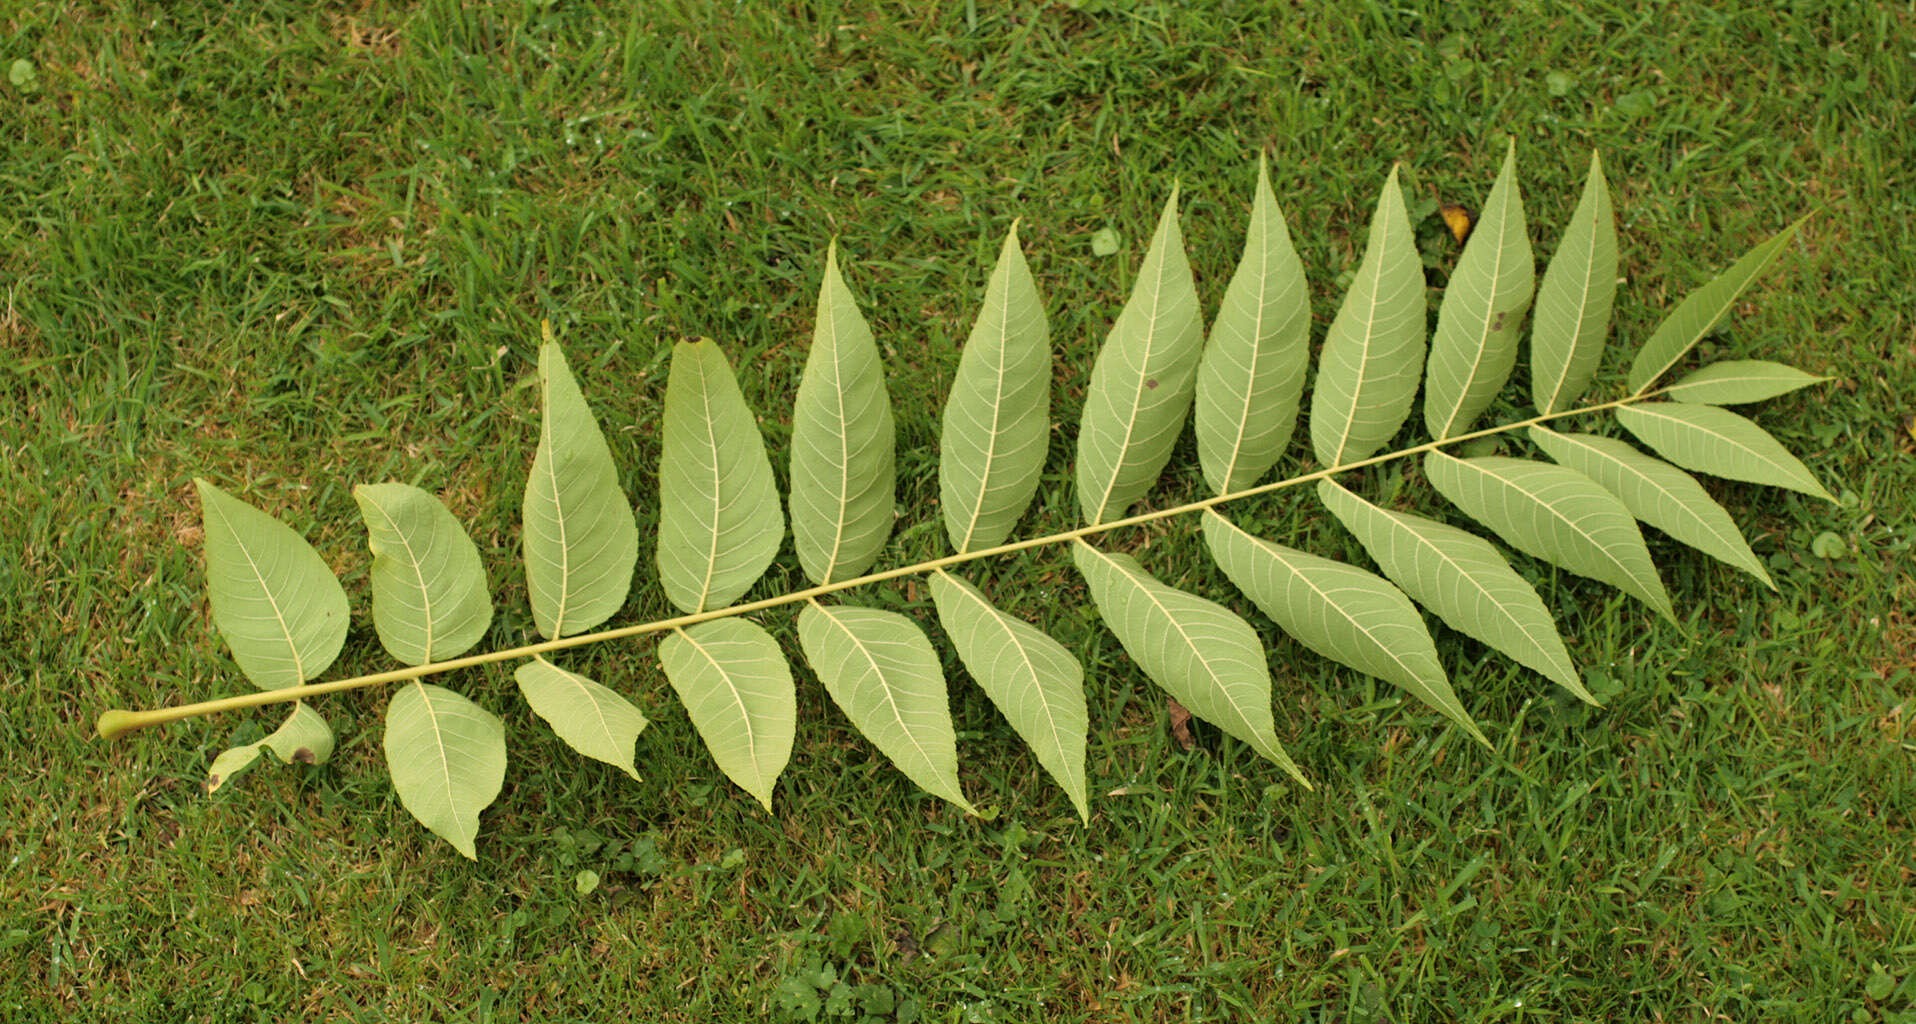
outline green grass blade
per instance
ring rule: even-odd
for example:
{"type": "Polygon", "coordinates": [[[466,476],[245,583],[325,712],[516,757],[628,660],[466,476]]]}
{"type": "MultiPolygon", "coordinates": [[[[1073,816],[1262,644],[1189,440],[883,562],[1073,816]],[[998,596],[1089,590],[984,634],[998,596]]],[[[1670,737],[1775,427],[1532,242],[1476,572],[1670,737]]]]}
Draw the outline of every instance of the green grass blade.
{"type": "Polygon", "coordinates": [[[750,589],[774,558],[783,540],[784,524],[772,470],[755,417],[745,402],[728,360],[715,342],[704,339],[675,345],[664,403],[659,481],[660,511],[657,556],[661,583],[668,600],[683,611],[696,612],[733,603],[750,589]]]}
{"type": "Polygon", "coordinates": [[[1787,365],[1761,360],[1732,360],[1712,364],[1694,371],[1663,391],[1661,397],[1677,401],[1713,405],[1743,404],[1761,401],[1831,379],[1809,374],[1787,365]]]}
{"type": "Polygon", "coordinates": [[[957,774],[956,741],[940,659],[921,629],[908,618],[888,611],[811,603],[802,610],[798,619],[801,647],[824,687],[854,726],[919,787],[972,814],[978,813],[962,793],[957,774]]]}
{"type": "Polygon", "coordinates": [[[1458,459],[1437,450],[1426,455],[1425,471],[1433,486],[1447,499],[1521,551],[1568,570],[1610,584],[1644,601],[1673,622],[1674,611],[1631,513],[1617,498],[1586,476],[1560,466],[1503,457],[1458,459]]]}
{"type": "Polygon", "coordinates": [[[1358,540],[1388,578],[1454,629],[1476,639],[1550,679],[1588,703],[1598,703],[1581,682],[1554,621],[1533,587],[1514,571],[1490,543],[1477,536],[1434,521],[1377,507],[1332,481],[1323,479],[1318,485],[1318,497],[1358,540]]]}
{"type": "Polygon", "coordinates": [[[894,515],[894,421],[880,357],[872,334],[839,271],[835,243],[830,246],[820,291],[813,342],[802,373],[792,417],[791,516],[796,550],[806,574],[816,584],[859,576],[877,560],[890,533],[894,515]]]}
{"type": "Polygon", "coordinates": [[[1584,189],[1537,291],[1532,331],[1532,392],[1537,412],[1547,414],[1567,410],[1579,399],[1596,373],[1609,330],[1617,283],[1618,247],[1614,218],[1600,160],[1594,151],[1584,189]]]}
{"type": "Polygon", "coordinates": [[[351,612],[343,587],[319,554],[295,531],[268,514],[232,496],[207,481],[195,479],[203,514],[208,590],[213,620],[243,673],[260,689],[276,689],[298,685],[319,675],[335,660],[343,644],[351,612]]]}
{"type": "Polygon", "coordinates": [[[1629,389],[1641,395],[1727,316],[1739,296],[1778,258],[1804,222],[1806,216],[1755,247],[1722,274],[1688,295],[1659,326],[1633,360],[1627,379],[1629,389]]]}
{"type": "Polygon", "coordinates": [[[1186,257],[1177,210],[1178,193],[1175,188],[1166,203],[1132,291],[1095,360],[1079,432],[1076,473],[1079,503],[1086,523],[1094,524],[1118,517],[1154,485],[1170,457],[1193,399],[1195,374],[1203,343],[1203,326],[1193,277],[1186,257]]]}
{"type": "Polygon", "coordinates": [[[322,764],[330,758],[335,746],[334,733],[323,717],[304,702],[296,702],[289,717],[272,733],[256,742],[228,749],[219,754],[210,766],[206,786],[209,793],[219,790],[225,783],[257,761],[263,750],[270,749],[283,763],[322,764]]]}
{"type": "Polygon", "coordinates": [[[1266,161],[1260,158],[1244,249],[1202,353],[1198,369],[1194,423],[1200,461],[1206,481],[1215,493],[1229,493],[1254,485],[1280,457],[1293,433],[1309,354],[1310,307],[1305,273],[1273,194],[1266,161]]]}
{"type": "Polygon", "coordinates": [[[499,719],[459,694],[441,687],[415,682],[398,691],[388,705],[383,745],[393,783],[403,806],[427,828],[444,839],[469,859],[476,859],[475,841],[481,812],[496,798],[503,784],[507,758],[503,726],[499,719]]]}
{"type": "Polygon", "coordinates": [[[1036,492],[1048,450],[1051,361],[1049,329],[1041,299],[1019,244],[1015,223],[1005,239],[986,291],[978,319],[964,347],[943,417],[939,457],[940,493],[945,525],[954,549],[959,552],[999,545],[1008,536],[1036,492]]]}
{"type": "Polygon", "coordinates": [[[404,664],[417,665],[458,657],[482,638],[493,617],[486,575],[477,547],[458,520],[435,496],[408,484],[391,483],[355,486],[353,494],[365,523],[373,559],[370,571],[374,625],[385,649],[404,664]]]}
{"type": "Polygon", "coordinates": [[[1212,510],[1204,514],[1205,537],[1213,557],[1235,585],[1288,634],[1319,655],[1398,686],[1463,727],[1468,734],[1488,746],[1489,742],[1452,690],[1424,622],[1409,598],[1387,581],[1363,570],[1254,537],[1212,510]]]}
{"type": "Polygon", "coordinates": [[[1413,242],[1397,171],[1394,167],[1376,205],[1364,258],[1325,339],[1311,401],[1310,430],[1315,457],[1324,468],[1361,460],[1378,451],[1404,424],[1415,397],[1425,353],[1426,296],[1423,269],[1413,242]]]}
{"type": "Polygon", "coordinates": [[[1468,431],[1506,383],[1518,355],[1522,322],[1535,290],[1535,268],[1516,172],[1514,139],[1476,227],[1446,287],[1431,344],[1424,402],[1425,421],[1434,439],[1445,439],[1468,431]]]}
{"type": "Polygon", "coordinates": [[[788,762],[793,744],[797,714],[794,684],[787,662],[776,640],[758,624],[738,617],[696,624],[668,635],[659,647],[659,655],[667,677],[721,770],[770,811],[775,783],[788,762]]]}
{"type": "Polygon", "coordinates": [[[524,546],[528,591],[535,622],[542,634],[551,639],[589,630],[616,613],[625,602],[638,555],[636,522],[619,485],[617,471],[610,450],[557,344],[549,339],[541,345],[542,414],[540,436],[523,500],[524,546]]]}
{"type": "Polygon", "coordinates": [[[1104,621],[1147,676],[1196,716],[1244,742],[1308,787],[1309,783],[1276,738],[1272,711],[1271,680],[1265,651],[1251,626],[1226,608],[1159,582],[1128,555],[1105,553],[1081,541],[1073,545],[1074,560],[1104,621]]]}
{"type": "Polygon", "coordinates": [[[1089,821],[1084,763],[1088,725],[1081,664],[1061,644],[1032,626],[997,609],[979,590],[957,577],[941,572],[931,575],[930,586],[939,619],[968,671],[1034,752],[1039,761],[1069,795],[1082,820],[1089,821]]]}
{"type": "Polygon", "coordinates": [[[636,781],[639,777],[634,764],[634,744],[648,722],[637,707],[610,689],[586,677],[555,666],[540,656],[517,667],[514,676],[531,709],[553,729],[554,733],[577,752],[620,769],[636,781]]]}
{"type": "Polygon", "coordinates": [[[1713,500],[1697,481],[1679,469],[1643,453],[1621,440],[1588,434],[1559,434],[1537,425],[1530,428],[1531,440],[1555,461],[1590,478],[1618,497],[1636,518],[1693,547],[1753,575],[1775,591],[1775,585],[1726,510],[1713,500]]]}
{"type": "Polygon", "coordinates": [[[1714,406],[1674,402],[1652,402],[1617,408],[1618,421],[1656,452],[1681,468],[1725,478],[1790,489],[1826,500],[1835,500],[1804,464],[1766,432],[1745,417],[1714,406]]]}

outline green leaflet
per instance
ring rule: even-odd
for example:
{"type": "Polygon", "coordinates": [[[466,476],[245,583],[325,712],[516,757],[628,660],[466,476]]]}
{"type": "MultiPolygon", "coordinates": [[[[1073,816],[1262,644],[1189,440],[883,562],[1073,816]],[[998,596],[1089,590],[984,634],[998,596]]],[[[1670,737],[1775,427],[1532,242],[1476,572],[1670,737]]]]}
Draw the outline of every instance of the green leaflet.
{"type": "Polygon", "coordinates": [[[206,786],[208,793],[217,791],[229,780],[255,763],[263,750],[270,749],[282,762],[315,765],[323,763],[330,758],[335,746],[334,734],[322,716],[302,702],[295,702],[292,712],[284,723],[272,733],[256,742],[228,749],[219,754],[210,766],[206,786]]]}
{"type": "Polygon", "coordinates": [[[1309,788],[1309,783],[1276,738],[1272,713],[1271,680],[1264,650],[1251,626],[1226,608],[1159,582],[1128,555],[1105,553],[1080,540],[1073,545],[1074,562],[1087,584],[1100,614],[1134,660],[1150,678],[1195,715],[1243,741],[1309,788]]]}
{"type": "Polygon", "coordinates": [[[808,578],[819,584],[860,576],[876,561],[891,530],[894,514],[894,423],[880,356],[871,332],[838,270],[835,241],[828,250],[812,345],[803,370],[792,415],[790,511],[796,551],[808,578]]]}
{"type": "Polygon", "coordinates": [[[1450,686],[1424,622],[1408,598],[1390,583],[1368,572],[1254,537],[1211,509],[1204,513],[1205,538],[1214,559],[1237,587],[1286,632],[1315,653],[1398,686],[1463,727],[1473,738],[1490,745],[1450,686]]]}
{"type": "Polygon", "coordinates": [[[1674,611],[1628,508],[1587,476],[1559,466],[1502,457],[1458,459],[1436,450],[1426,455],[1425,471],[1432,484],[1446,498],[1520,550],[1571,571],[1610,584],[1642,600],[1674,622],[1674,611]]]}
{"type": "Polygon", "coordinates": [[[1582,684],[1552,618],[1533,588],[1482,538],[1431,520],[1378,508],[1330,480],[1319,481],[1318,497],[1359,541],[1388,578],[1450,626],[1542,674],[1586,702],[1598,703],[1582,684]]]}
{"type": "Polygon", "coordinates": [[[648,722],[636,706],[606,687],[590,679],[555,666],[540,656],[517,667],[514,676],[531,709],[565,742],[579,753],[618,768],[636,781],[639,777],[634,764],[634,744],[648,722]]]}
{"type": "Polygon", "coordinates": [[[195,479],[203,513],[208,589],[213,619],[243,673],[260,689],[276,689],[298,685],[321,674],[336,659],[347,631],[350,609],[342,586],[320,555],[289,526],[203,480],[195,479]]]}
{"type": "Polygon", "coordinates": [[[375,627],[386,650],[404,664],[419,665],[460,656],[483,636],[493,616],[485,571],[475,544],[452,513],[434,496],[416,487],[397,482],[355,487],[353,493],[367,528],[373,560],[370,572],[375,627]]]}
{"type": "Polygon", "coordinates": [[[689,613],[732,604],[749,590],[777,554],[785,529],[770,463],[753,414],[746,404],[726,356],[712,340],[704,339],[675,345],[665,398],[659,482],[660,510],[657,557],[662,588],[672,604],[689,613]]]}
{"type": "Polygon", "coordinates": [[[961,552],[1000,545],[1029,505],[1038,485],[1049,443],[1050,338],[1043,305],[1018,241],[1015,223],[1006,237],[986,291],[978,319],[964,347],[943,416],[939,458],[940,495],[945,525],[954,550],[961,552]]]}
{"type": "Polygon", "coordinates": [[[1079,429],[1076,474],[1079,504],[1086,523],[1095,524],[1118,517],[1154,485],[1170,457],[1193,399],[1195,373],[1203,343],[1203,328],[1194,281],[1184,249],[1177,211],[1178,191],[1175,187],[1166,203],[1132,291],[1096,359],[1079,429]]]}
{"type": "Polygon", "coordinates": [[[1535,286],[1535,270],[1520,193],[1515,178],[1514,139],[1478,223],[1446,287],[1431,344],[1424,404],[1426,423],[1433,438],[1442,439],[1466,433],[1503,387],[1516,361],[1523,316],[1528,311],[1535,286]]]}
{"type": "Polygon", "coordinates": [[[1717,363],[1698,369],[1662,391],[1662,396],[1673,400],[1700,404],[1721,405],[1741,404],[1761,401],[1831,379],[1826,377],[1817,377],[1786,365],[1762,360],[1731,360],[1717,363]]]}
{"type": "Polygon", "coordinates": [[[469,859],[476,859],[475,841],[481,811],[497,797],[503,782],[507,759],[503,726],[500,720],[464,697],[445,688],[414,681],[395,694],[388,706],[383,744],[392,781],[403,805],[427,828],[450,843],[469,859]]]}
{"type": "Polygon", "coordinates": [[[788,762],[793,743],[797,713],[793,679],[777,641],[758,624],[738,617],[703,622],[668,634],[658,650],[666,675],[720,769],[770,811],[775,782],[788,762]]]}
{"type": "Polygon", "coordinates": [[[921,629],[901,614],[871,609],[812,603],[803,608],[798,618],[801,647],[824,687],[854,726],[918,786],[969,813],[978,813],[964,796],[958,780],[955,738],[940,659],[921,629]]]}
{"type": "Polygon", "coordinates": [[[1194,424],[1200,461],[1206,481],[1215,493],[1230,493],[1254,485],[1280,457],[1294,430],[1308,359],[1310,308],[1305,274],[1271,190],[1267,163],[1261,156],[1242,257],[1226,290],[1198,367],[1194,424]]]}
{"type": "Polygon", "coordinates": [[[1778,258],[1805,220],[1806,216],[1754,248],[1718,277],[1689,294],[1662,322],[1633,360],[1627,379],[1629,389],[1641,395],[1726,317],[1736,300],[1758,276],[1778,258]]]}
{"type": "Polygon", "coordinates": [[[1686,469],[1735,480],[1786,488],[1831,501],[1835,500],[1806,467],[1769,434],[1743,416],[1713,406],[1674,402],[1653,402],[1617,408],[1617,420],[1664,458],[1686,469]]]}
{"type": "Polygon", "coordinates": [[[523,500],[524,550],[529,596],[537,628],[549,639],[590,630],[617,612],[624,603],[637,560],[637,527],[620,487],[611,453],[568,367],[561,348],[548,338],[541,346],[539,364],[542,387],[541,434],[523,500]]]}
{"type": "Polygon", "coordinates": [[[1423,269],[1414,245],[1397,173],[1394,167],[1373,213],[1365,256],[1323,343],[1310,411],[1310,432],[1316,460],[1326,468],[1363,460],[1375,452],[1403,426],[1415,396],[1424,359],[1426,301],[1423,269]]]}
{"type": "Polygon", "coordinates": [[[1089,822],[1084,761],[1088,726],[1081,665],[1061,644],[1029,624],[1000,611],[971,584],[941,571],[930,576],[930,586],[940,621],[969,672],[1072,800],[1082,820],[1089,822]]]}
{"type": "Polygon", "coordinates": [[[1633,515],[1674,538],[1753,575],[1775,591],[1775,585],[1725,509],[1714,501],[1695,478],[1616,439],[1586,434],[1560,434],[1535,425],[1530,430],[1531,439],[1555,461],[1594,480],[1619,498],[1633,515]]]}
{"type": "Polygon", "coordinates": [[[1593,152],[1585,188],[1537,291],[1532,330],[1532,388],[1536,411],[1545,414],[1566,410],[1582,395],[1596,372],[1609,328],[1617,281],[1618,252],[1616,230],[1606,184],[1598,156],[1593,152]]]}

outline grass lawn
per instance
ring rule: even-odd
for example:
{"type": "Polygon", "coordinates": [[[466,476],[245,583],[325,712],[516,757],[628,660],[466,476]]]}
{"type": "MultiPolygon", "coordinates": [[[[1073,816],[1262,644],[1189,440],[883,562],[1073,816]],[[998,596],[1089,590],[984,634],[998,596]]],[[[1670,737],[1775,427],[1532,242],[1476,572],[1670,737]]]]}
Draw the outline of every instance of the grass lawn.
{"type": "MultiPolygon", "coordinates": [[[[1916,454],[1916,13],[1895,3],[1544,5],[1185,5],[1110,2],[866,5],[500,3],[54,3],[0,7],[0,691],[6,698],[0,803],[0,1021],[953,1021],[1916,1021],[1916,584],[1911,537],[1916,454]],[[1261,147],[1310,276],[1319,338],[1355,267],[1379,184],[1399,162],[1434,281],[1455,261],[1435,204],[1481,201],[1513,135],[1538,255],[1550,253],[1598,149],[1617,209],[1625,278],[1599,397],[1621,396],[1627,357],[1682,294],[1806,211],[1816,215],[1704,355],[1782,360],[1836,380],[1753,410],[1843,501],[1713,481],[1781,590],[1650,534],[1682,622],[1525,558],[1603,709],[1445,629],[1438,648],[1494,753],[1395,691],[1310,655],[1249,608],[1206,557],[1190,519],[1112,535],[1165,579],[1250,614],[1271,646],[1280,734],[1315,791],[1205,727],[1187,751],[1171,736],[1165,702],[1101,626],[1062,549],[983,565],[973,579],[1073,648],[1087,666],[1093,820],[1086,826],[947,651],[966,790],[993,815],[971,819],[917,790],[860,738],[802,668],[798,745],[770,816],[719,774],[661,676],[650,640],[596,647],[567,661],[645,708],[639,783],[573,755],[529,714],[503,667],[449,680],[507,720],[513,767],[470,863],[411,821],[383,775],[380,692],[323,699],[341,748],[319,769],[265,765],[210,796],[201,785],[211,756],[272,726],[270,712],[193,720],[107,745],[90,734],[97,713],[248,691],[208,621],[192,477],[204,476],[293,523],[345,578],[357,617],[337,675],[389,668],[366,615],[368,560],[350,486],[398,478],[440,493],[475,534],[498,598],[488,649],[532,636],[518,549],[520,496],[535,441],[538,322],[551,319],[607,432],[647,539],[654,525],[660,401],[672,341],[709,335],[729,351],[784,478],[791,409],[825,247],[833,237],[887,359],[901,438],[894,565],[944,552],[935,499],[937,414],[1002,234],[1018,217],[1058,347],[1052,462],[1023,536],[1075,526],[1069,462],[1088,370],[1174,180],[1208,317],[1236,260],[1261,147]]],[[[1307,494],[1290,490],[1240,510],[1268,538],[1369,564],[1307,494]]],[[[1435,515],[1442,505],[1412,468],[1355,479],[1435,515]]],[[[1188,436],[1154,501],[1187,500],[1202,488],[1188,436]]],[[[645,539],[640,584],[619,623],[664,615],[645,539]]],[[[920,582],[864,598],[929,617],[920,582]]],[[[803,580],[789,545],[754,597],[803,580]]],[[[1486,421],[1525,415],[1523,369],[1486,421]]],[[[766,618],[795,654],[789,611],[766,618]]]]}

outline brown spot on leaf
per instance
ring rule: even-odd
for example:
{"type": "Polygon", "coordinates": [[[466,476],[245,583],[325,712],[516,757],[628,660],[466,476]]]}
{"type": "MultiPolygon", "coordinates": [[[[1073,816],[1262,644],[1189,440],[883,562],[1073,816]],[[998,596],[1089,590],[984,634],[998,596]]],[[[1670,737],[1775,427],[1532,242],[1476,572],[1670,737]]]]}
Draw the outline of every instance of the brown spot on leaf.
{"type": "Polygon", "coordinates": [[[310,748],[300,747],[294,751],[291,760],[296,763],[311,765],[316,763],[316,757],[314,753],[310,748]]]}
{"type": "Polygon", "coordinates": [[[1146,389],[1155,389],[1158,385],[1158,381],[1154,378],[1148,378],[1145,382],[1146,389]]]}

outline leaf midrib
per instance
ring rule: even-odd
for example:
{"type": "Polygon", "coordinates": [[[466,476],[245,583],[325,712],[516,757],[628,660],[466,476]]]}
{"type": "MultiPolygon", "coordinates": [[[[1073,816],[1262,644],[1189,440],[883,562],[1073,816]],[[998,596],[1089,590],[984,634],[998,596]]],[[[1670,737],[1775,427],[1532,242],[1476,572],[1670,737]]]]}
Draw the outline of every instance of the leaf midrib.
{"type": "MultiPolygon", "coordinates": [[[[940,574],[955,583],[952,589],[960,593],[985,612],[984,618],[1001,629],[1018,655],[1033,683],[1033,689],[1042,694],[1043,687],[1038,684],[1039,674],[1025,647],[1004,615],[972,589],[941,569],[940,574]]],[[[1061,755],[1065,748],[1064,736],[1050,702],[1041,699],[1037,702],[1054,747],[1061,755]]],[[[1078,778],[1071,772],[1069,762],[1060,759],[1075,782],[1078,778]]]]}
{"type": "MultiPolygon", "coordinates": [[[[737,685],[718,659],[686,629],[679,629],[674,632],[708,662],[724,683],[726,692],[738,713],[746,734],[745,745],[750,761],[756,773],[760,766],[757,736],[753,720],[737,685]]],[[[762,782],[762,771],[758,773],[762,782]]]]}
{"type": "Polygon", "coordinates": [[[286,621],[285,616],[264,575],[260,570],[248,546],[233,525],[231,518],[214,502],[203,502],[203,508],[209,509],[220,518],[225,531],[233,540],[253,574],[263,598],[272,610],[281,632],[281,637],[288,647],[296,676],[295,684],[304,683],[306,676],[297,642],[286,621]]]}
{"type": "MultiPolygon", "coordinates": [[[[1159,616],[1167,620],[1216,686],[1216,690],[1224,699],[1247,733],[1255,734],[1250,717],[1223,678],[1213,667],[1200,644],[1193,639],[1178,619],[1151,590],[1125,567],[1092,545],[1079,540],[1080,547],[1091,552],[1121,574],[1153,607],[1159,616]]],[[[1264,743],[1256,740],[1252,746],[1263,747],[1264,743]]]]}
{"type": "MultiPolygon", "coordinates": [[[[1587,250],[1583,254],[1583,271],[1579,276],[1579,288],[1575,305],[1576,316],[1571,320],[1576,326],[1571,330],[1556,380],[1552,387],[1547,401],[1539,412],[1549,412],[1554,410],[1567,380],[1575,357],[1577,345],[1582,337],[1585,318],[1588,314],[1594,279],[1595,255],[1598,249],[1598,218],[1602,214],[1597,208],[1607,206],[1606,196],[1594,193],[1587,250]]],[[[1532,342],[1534,346],[1536,330],[1533,323],[1532,342]]]]}
{"type": "MultiPolygon", "coordinates": [[[[1341,432],[1331,460],[1334,466],[1342,465],[1369,375],[1365,372],[1372,358],[1371,351],[1376,335],[1377,308],[1393,226],[1393,219],[1386,208],[1393,205],[1388,199],[1378,209],[1378,234],[1366,257],[1374,255],[1370,268],[1366,311],[1363,316],[1361,337],[1359,341],[1358,370],[1349,402],[1342,412],[1341,432]]],[[[1394,176],[1389,187],[1396,186],[1394,176]]]]}
{"type": "Polygon", "coordinates": [[[397,522],[377,500],[370,503],[386,523],[389,530],[405,550],[408,564],[412,569],[420,595],[422,611],[425,619],[424,632],[424,641],[421,652],[421,662],[429,662],[432,657],[433,626],[434,618],[431,598],[423,574],[423,567],[419,558],[413,550],[409,540],[399,528],[397,522]]]}
{"type": "MultiPolygon", "coordinates": [[[[1102,522],[1109,509],[1110,500],[1118,478],[1127,466],[1131,443],[1155,350],[1152,343],[1156,335],[1156,326],[1161,313],[1165,279],[1170,262],[1170,247],[1174,244],[1182,248],[1181,231],[1177,231],[1174,207],[1170,224],[1164,238],[1165,250],[1158,254],[1157,264],[1153,269],[1152,287],[1146,294],[1148,307],[1141,315],[1145,316],[1143,357],[1134,375],[1135,383],[1129,414],[1125,416],[1123,437],[1117,448],[1117,457],[1108,475],[1101,498],[1092,519],[1093,524],[1102,522]]],[[[1175,191],[1170,202],[1176,203],[1175,191]]],[[[1151,256],[1147,249],[1147,262],[1151,256]]]]}
{"type": "Polygon", "coordinates": [[[957,547],[961,553],[968,550],[982,514],[982,505],[990,489],[989,482],[996,465],[995,460],[1003,413],[1004,387],[1010,361],[1008,341],[1009,334],[1010,273],[1007,269],[997,308],[997,364],[993,379],[994,391],[991,406],[992,417],[982,471],[979,475],[978,493],[971,507],[962,541],[957,547]]]}
{"type": "MultiPolygon", "coordinates": [[[[1263,352],[1259,342],[1266,317],[1267,306],[1260,287],[1251,324],[1249,362],[1239,415],[1233,418],[1238,427],[1230,445],[1230,455],[1221,477],[1221,488],[1228,491],[1231,487],[1236,467],[1242,456],[1244,440],[1249,432],[1250,413],[1258,372],[1258,364],[1263,352]]],[[[1256,233],[1258,244],[1256,248],[1256,279],[1261,283],[1268,272],[1271,262],[1269,250],[1271,232],[1262,189],[1268,183],[1263,180],[1263,170],[1260,166],[1260,191],[1254,203],[1254,214],[1251,231],[1256,233]]],[[[1247,232],[1247,258],[1251,255],[1250,236],[1247,232]]]]}
{"type": "Polygon", "coordinates": [[[904,735],[924,766],[937,772],[938,765],[918,741],[916,734],[904,720],[889,686],[886,682],[885,674],[876,657],[851,628],[839,619],[832,611],[830,606],[814,601],[811,606],[820,610],[831,623],[843,632],[863,658],[876,681],[883,700],[884,708],[890,713],[892,721],[904,735]]]}
{"type": "MultiPolygon", "coordinates": [[[[1501,235],[1496,239],[1497,245],[1492,250],[1489,279],[1474,345],[1472,345],[1468,372],[1463,375],[1459,393],[1447,415],[1442,430],[1432,432],[1440,439],[1447,438],[1470,399],[1470,392],[1475,383],[1475,377],[1487,353],[1492,332],[1490,327],[1495,309],[1506,241],[1509,226],[1506,222],[1511,205],[1510,192],[1514,192],[1514,181],[1510,189],[1502,195],[1500,208],[1494,210],[1501,235]]],[[[1487,210],[1484,217],[1487,221],[1493,211],[1487,210]]]]}

